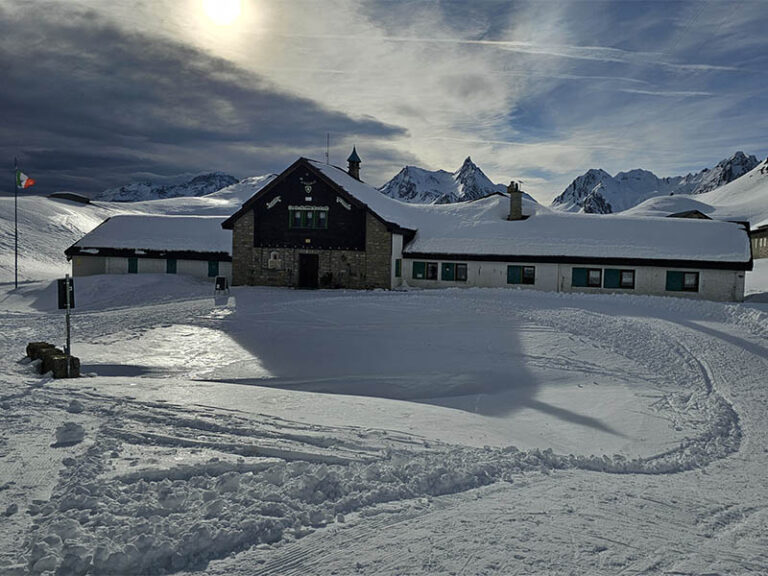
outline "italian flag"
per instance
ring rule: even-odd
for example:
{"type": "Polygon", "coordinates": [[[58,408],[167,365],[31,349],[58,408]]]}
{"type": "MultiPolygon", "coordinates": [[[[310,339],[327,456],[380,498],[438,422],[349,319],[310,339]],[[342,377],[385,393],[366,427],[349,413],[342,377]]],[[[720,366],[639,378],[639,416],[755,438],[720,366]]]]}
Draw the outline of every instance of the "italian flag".
{"type": "Polygon", "coordinates": [[[35,180],[30,178],[19,170],[17,168],[16,173],[16,186],[23,189],[29,188],[35,184],[35,180]]]}

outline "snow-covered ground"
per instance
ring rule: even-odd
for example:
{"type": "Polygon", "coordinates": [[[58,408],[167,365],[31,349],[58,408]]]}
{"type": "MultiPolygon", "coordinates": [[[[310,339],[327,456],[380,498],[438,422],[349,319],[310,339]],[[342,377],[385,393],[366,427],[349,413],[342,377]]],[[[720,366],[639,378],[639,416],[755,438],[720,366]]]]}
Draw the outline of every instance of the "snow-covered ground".
{"type": "MultiPolygon", "coordinates": [[[[565,295],[513,290],[462,290],[387,292],[302,291],[236,287],[230,295],[214,296],[208,283],[181,277],[143,275],[78,278],[72,351],[82,359],[84,377],[70,382],[42,377],[22,358],[28,340],[63,341],[64,321],[49,281],[0,287],[0,574],[287,574],[768,574],[768,309],[764,303],[726,304],[654,297],[565,295]]],[[[756,301],[768,291],[765,266],[759,261],[747,284],[756,301]]]]}

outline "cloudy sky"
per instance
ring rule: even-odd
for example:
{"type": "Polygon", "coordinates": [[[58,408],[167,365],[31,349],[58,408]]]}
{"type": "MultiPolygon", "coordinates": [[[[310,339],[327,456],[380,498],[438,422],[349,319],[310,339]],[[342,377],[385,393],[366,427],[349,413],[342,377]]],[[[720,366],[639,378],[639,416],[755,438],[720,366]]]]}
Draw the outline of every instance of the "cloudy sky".
{"type": "Polygon", "coordinates": [[[140,179],[163,181],[216,169],[241,177],[280,171],[301,155],[323,160],[329,133],[331,162],[343,166],[353,144],[363,159],[362,178],[380,186],[406,164],[455,171],[468,154],[495,182],[523,179],[525,189],[547,204],[576,176],[593,167],[615,172],[642,166],[664,177],[702,169],[739,150],[765,158],[768,147],[768,1],[713,2],[633,1],[345,0],[0,0],[0,66],[4,79],[0,97],[0,149],[10,169],[15,155],[26,173],[38,181],[37,191],[69,190],[88,193],[140,179]]]}

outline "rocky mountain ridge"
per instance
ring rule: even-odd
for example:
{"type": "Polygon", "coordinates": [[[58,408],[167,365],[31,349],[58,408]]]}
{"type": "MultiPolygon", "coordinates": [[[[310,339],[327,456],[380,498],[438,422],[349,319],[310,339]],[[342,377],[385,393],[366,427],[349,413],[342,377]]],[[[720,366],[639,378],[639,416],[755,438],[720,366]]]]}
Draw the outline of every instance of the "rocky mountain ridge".
{"type": "Polygon", "coordinates": [[[161,185],[146,181],[133,183],[119,187],[108,189],[97,195],[94,199],[103,201],[120,202],[133,202],[182,197],[186,196],[191,197],[205,196],[237,183],[237,179],[230,175],[220,172],[212,172],[198,175],[188,181],[176,184],[167,184],[161,185]]]}
{"type": "Polygon", "coordinates": [[[730,157],[723,160],[711,169],[706,168],[699,172],[681,176],[659,178],[650,171],[638,169],[617,173],[614,177],[601,169],[591,169],[577,178],[558,196],[552,201],[552,207],[563,211],[603,214],[619,212],[633,207],[653,197],[674,194],[703,194],[737,179],[756,167],[760,163],[755,156],[738,151],[730,157]]]}
{"type": "Polygon", "coordinates": [[[506,192],[506,184],[494,184],[468,156],[460,168],[452,173],[443,170],[431,171],[415,166],[406,166],[394,177],[378,190],[384,194],[395,199],[410,203],[431,204],[443,204],[475,200],[496,192],[506,192]]]}

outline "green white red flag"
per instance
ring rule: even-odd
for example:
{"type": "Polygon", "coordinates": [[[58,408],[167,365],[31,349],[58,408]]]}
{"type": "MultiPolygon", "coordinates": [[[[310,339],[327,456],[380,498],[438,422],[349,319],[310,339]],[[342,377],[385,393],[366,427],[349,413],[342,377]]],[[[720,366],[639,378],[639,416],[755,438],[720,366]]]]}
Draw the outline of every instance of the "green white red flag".
{"type": "Polygon", "coordinates": [[[16,186],[23,189],[29,188],[35,184],[35,180],[29,177],[17,169],[16,172],[16,186]]]}

